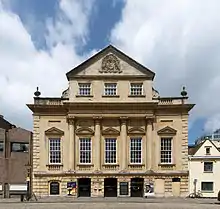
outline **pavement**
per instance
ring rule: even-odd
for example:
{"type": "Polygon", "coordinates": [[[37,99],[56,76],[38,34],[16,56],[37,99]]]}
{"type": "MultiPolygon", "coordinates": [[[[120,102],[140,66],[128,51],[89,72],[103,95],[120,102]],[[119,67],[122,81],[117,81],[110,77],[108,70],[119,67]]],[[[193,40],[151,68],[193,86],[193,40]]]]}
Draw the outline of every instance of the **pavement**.
{"type": "Polygon", "coordinates": [[[175,198],[130,198],[132,197],[126,198],[84,198],[62,197],[49,197],[45,198],[41,198],[36,202],[20,202],[19,198],[4,199],[0,199],[0,209],[60,209],[104,209],[141,209],[145,208],[154,209],[210,209],[220,208],[220,203],[215,199],[205,199],[175,198]]]}

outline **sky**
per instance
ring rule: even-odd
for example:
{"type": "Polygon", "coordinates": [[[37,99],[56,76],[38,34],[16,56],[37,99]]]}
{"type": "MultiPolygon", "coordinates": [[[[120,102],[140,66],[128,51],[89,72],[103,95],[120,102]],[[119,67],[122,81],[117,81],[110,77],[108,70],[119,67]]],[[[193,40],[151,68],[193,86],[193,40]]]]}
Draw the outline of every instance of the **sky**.
{"type": "Polygon", "coordinates": [[[182,85],[186,86],[190,102],[196,104],[195,108],[190,112],[189,125],[189,143],[193,143],[195,139],[203,134],[211,132],[220,127],[219,94],[220,84],[220,17],[219,12],[220,0],[175,0],[54,0],[0,0],[0,113],[8,120],[18,126],[32,130],[32,114],[26,106],[27,103],[33,103],[33,94],[38,85],[43,96],[60,96],[63,90],[67,88],[68,83],[65,76],[66,72],[109,44],[112,44],[130,56],[156,73],[154,87],[159,91],[161,96],[180,96],[182,85]]]}

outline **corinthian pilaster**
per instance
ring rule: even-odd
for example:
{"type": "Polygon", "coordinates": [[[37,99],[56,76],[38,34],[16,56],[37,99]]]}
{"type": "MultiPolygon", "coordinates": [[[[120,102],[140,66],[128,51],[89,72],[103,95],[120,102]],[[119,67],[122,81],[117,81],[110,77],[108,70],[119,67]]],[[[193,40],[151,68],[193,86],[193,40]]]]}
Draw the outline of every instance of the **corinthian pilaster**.
{"type": "Polygon", "coordinates": [[[95,140],[95,150],[94,148],[95,152],[94,153],[95,156],[94,160],[95,158],[94,166],[95,170],[100,170],[101,168],[101,117],[94,117],[95,123],[95,132],[94,136],[95,140]]]}
{"type": "Polygon", "coordinates": [[[145,166],[146,170],[152,170],[153,164],[153,158],[152,154],[154,153],[153,146],[152,130],[153,128],[153,118],[151,117],[146,117],[146,149],[145,156],[146,162],[145,166]]]}
{"type": "Polygon", "coordinates": [[[75,118],[73,116],[69,116],[67,119],[69,127],[69,170],[75,170],[75,118]]]}
{"type": "Polygon", "coordinates": [[[122,156],[121,163],[121,168],[122,170],[126,170],[127,166],[127,157],[128,159],[127,154],[127,117],[122,117],[120,118],[121,120],[121,131],[120,135],[121,141],[121,149],[120,149],[122,152],[121,158],[122,156]]]}

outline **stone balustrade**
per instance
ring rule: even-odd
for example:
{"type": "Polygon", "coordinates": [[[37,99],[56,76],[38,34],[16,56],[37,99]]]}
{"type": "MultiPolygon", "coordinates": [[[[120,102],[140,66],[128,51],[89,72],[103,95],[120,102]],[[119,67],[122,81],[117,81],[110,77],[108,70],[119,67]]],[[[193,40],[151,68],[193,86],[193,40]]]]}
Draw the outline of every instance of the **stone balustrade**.
{"type": "Polygon", "coordinates": [[[62,102],[69,99],[61,98],[63,99],[59,98],[35,98],[34,100],[34,104],[39,105],[61,105],[64,103],[62,102]]]}

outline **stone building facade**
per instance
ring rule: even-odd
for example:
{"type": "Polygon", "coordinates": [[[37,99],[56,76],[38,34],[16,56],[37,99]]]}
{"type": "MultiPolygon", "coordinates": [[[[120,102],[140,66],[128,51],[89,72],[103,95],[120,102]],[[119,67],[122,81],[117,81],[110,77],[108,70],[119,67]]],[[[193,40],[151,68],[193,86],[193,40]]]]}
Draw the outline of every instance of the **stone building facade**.
{"type": "Polygon", "coordinates": [[[142,196],[153,193],[157,196],[184,196],[188,194],[188,114],[194,105],[187,103],[187,97],[184,89],[181,97],[160,97],[158,92],[153,87],[154,73],[129,57],[114,47],[110,45],[66,74],[69,84],[68,89],[58,98],[50,98],[40,97],[40,91],[35,92],[34,104],[27,104],[33,113],[33,192],[38,196],[58,195],[89,196],[95,197],[102,196],[142,196]]]}

